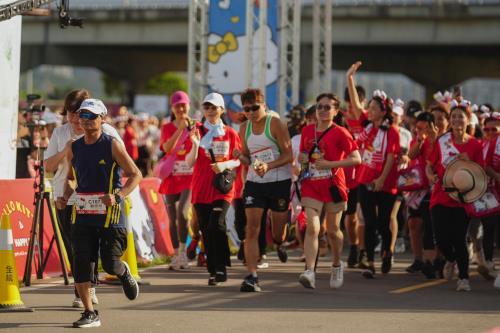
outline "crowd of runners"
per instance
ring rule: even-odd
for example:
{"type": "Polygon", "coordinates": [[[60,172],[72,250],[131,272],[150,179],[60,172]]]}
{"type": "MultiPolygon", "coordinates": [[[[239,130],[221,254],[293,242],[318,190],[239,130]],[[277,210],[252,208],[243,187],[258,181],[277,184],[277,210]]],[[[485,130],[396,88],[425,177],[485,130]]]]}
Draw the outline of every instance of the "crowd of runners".
{"type": "MultiPolygon", "coordinates": [[[[188,94],[179,90],[170,97],[171,117],[160,126],[159,146],[164,155],[157,163],[154,174],[162,180],[159,191],[164,197],[175,254],[170,265],[173,270],[187,269],[198,252],[198,264],[207,267],[208,286],[217,286],[227,281],[231,258],[225,215],[232,204],[234,211],[234,222],[240,243],[238,258],[246,265],[247,275],[242,278],[240,292],[262,291],[257,270],[265,266],[266,230],[269,226],[274,247],[282,263],[288,260],[287,247],[294,242],[303,250],[304,272],[297,272],[297,283],[306,288],[315,288],[317,259],[331,250],[330,288],[342,288],[345,267],[358,268],[363,278],[370,279],[390,273],[397,252],[403,248],[406,232],[414,259],[406,272],[420,274],[427,279],[457,279],[456,291],[470,291],[469,271],[472,258],[479,273],[500,289],[500,278],[496,278],[493,254],[499,244],[500,196],[500,115],[490,104],[474,105],[458,90],[434,94],[434,101],[425,108],[418,103],[391,99],[383,90],[376,90],[369,97],[354,77],[362,63],[356,62],[347,72],[347,86],[342,99],[331,92],[320,93],[309,108],[297,106],[290,110],[288,124],[267,106],[262,90],[249,88],[241,93],[242,110],[238,125],[230,126],[225,123],[225,101],[219,93],[209,93],[201,104],[202,119],[194,119],[188,94]],[[350,250],[344,255],[344,234],[350,250]]],[[[68,122],[53,131],[45,156],[46,170],[55,172],[54,193],[66,248],[71,248],[72,271],[76,282],[74,306],[86,308],[76,327],[100,326],[99,314],[92,308],[98,301],[93,284],[96,280],[97,259],[100,254],[103,270],[120,277],[127,298],[136,299],[140,289],[127,268],[119,259],[126,247],[123,219],[123,201],[152,166],[135,163],[128,148],[126,124],[117,130],[105,122],[107,111],[103,103],[94,99],[84,90],[76,90],[67,95],[64,111],[68,122]],[[121,183],[122,170],[127,178],[126,184],[121,183]]]]}

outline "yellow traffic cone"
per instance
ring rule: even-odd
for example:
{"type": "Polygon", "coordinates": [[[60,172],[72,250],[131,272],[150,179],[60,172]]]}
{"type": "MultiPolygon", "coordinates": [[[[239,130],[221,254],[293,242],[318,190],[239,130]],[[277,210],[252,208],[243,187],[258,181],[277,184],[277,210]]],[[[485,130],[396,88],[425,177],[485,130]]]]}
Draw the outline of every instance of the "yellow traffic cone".
{"type": "Polygon", "coordinates": [[[27,308],[22,301],[20,296],[17,271],[13,246],[13,236],[10,219],[10,215],[3,214],[1,219],[0,228],[0,312],[33,312],[33,309],[27,308]]]}

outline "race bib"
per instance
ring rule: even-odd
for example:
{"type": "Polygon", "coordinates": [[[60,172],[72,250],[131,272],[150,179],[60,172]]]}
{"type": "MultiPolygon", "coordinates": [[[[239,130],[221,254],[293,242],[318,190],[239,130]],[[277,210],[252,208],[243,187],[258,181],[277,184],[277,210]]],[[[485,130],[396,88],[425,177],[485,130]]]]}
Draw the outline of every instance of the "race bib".
{"type": "Polygon", "coordinates": [[[324,179],[331,178],[332,176],[332,174],[331,169],[317,169],[315,165],[315,163],[311,163],[309,168],[310,178],[313,179],[317,180],[318,179],[324,179]]]}
{"type": "Polygon", "coordinates": [[[78,214],[107,214],[107,208],[101,200],[100,198],[106,193],[77,193],[75,197],[75,202],[76,210],[78,214]]]}
{"type": "Polygon", "coordinates": [[[266,148],[255,152],[252,154],[252,161],[258,160],[263,162],[267,163],[267,164],[272,162],[275,161],[274,155],[272,149],[270,148],[266,148]]]}
{"type": "Polygon", "coordinates": [[[187,162],[185,161],[175,161],[173,171],[173,175],[177,176],[192,175],[193,171],[193,168],[188,166],[187,162]]]}
{"type": "MultiPolygon", "coordinates": [[[[228,141],[216,141],[212,142],[212,149],[213,151],[217,162],[224,161],[227,156],[229,156],[230,144],[228,141]]],[[[207,151],[208,156],[210,156],[208,152],[207,151]]]]}
{"type": "Polygon", "coordinates": [[[362,162],[367,165],[371,166],[372,164],[373,156],[373,152],[368,149],[365,149],[363,153],[362,162]]]}

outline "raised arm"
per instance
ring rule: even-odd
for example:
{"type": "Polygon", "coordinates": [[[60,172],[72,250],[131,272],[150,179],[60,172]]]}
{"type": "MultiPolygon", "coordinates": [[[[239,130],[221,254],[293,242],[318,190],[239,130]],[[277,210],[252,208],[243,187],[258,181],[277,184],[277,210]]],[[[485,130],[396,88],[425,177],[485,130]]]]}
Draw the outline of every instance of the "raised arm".
{"type": "Polygon", "coordinates": [[[356,84],[355,81],[354,76],[357,71],[362,64],[362,61],[358,61],[352,65],[347,72],[346,76],[347,82],[350,101],[351,106],[356,119],[358,119],[361,117],[363,110],[363,106],[360,101],[356,88],[356,84]]]}

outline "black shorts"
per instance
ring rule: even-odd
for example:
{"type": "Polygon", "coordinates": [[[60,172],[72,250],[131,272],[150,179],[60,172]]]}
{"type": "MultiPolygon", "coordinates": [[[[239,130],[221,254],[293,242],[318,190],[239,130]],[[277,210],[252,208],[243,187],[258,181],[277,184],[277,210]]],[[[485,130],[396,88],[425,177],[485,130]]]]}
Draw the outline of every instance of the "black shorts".
{"type": "Polygon", "coordinates": [[[422,218],[427,216],[430,214],[430,210],[429,206],[430,202],[430,194],[427,194],[422,200],[418,209],[414,209],[410,207],[408,207],[408,217],[411,218],[422,218]]]}
{"type": "Polygon", "coordinates": [[[356,187],[352,189],[349,189],[348,194],[347,210],[345,211],[345,215],[351,215],[356,213],[357,206],[358,202],[358,187],[356,187]]]}
{"type": "Polygon", "coordinates": [[[94,280],[93,272],[94,268],[93,265],[98,265],[94,254],[99,251],[101,259],[102,265],[106,272],[113,275],[121,273],[116,271],[122,266],[120,259],[127,247],[127,232],[126,228],[108,228],[88,226],[78,224],[74,224],[71,231],[72,235],[74,279],[76,283],[82,283],[94,280]]]}
{"type": "Polygon", "coordinates": [[[269,209],[276,212],[286,212],[289,207],[291,191],[291,179],[267,183],[257,183],[249,181],[246,182],[243,196],[245,205],[245,208],[256,208],[269,209]]]}

